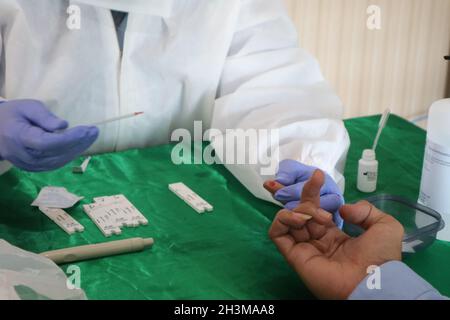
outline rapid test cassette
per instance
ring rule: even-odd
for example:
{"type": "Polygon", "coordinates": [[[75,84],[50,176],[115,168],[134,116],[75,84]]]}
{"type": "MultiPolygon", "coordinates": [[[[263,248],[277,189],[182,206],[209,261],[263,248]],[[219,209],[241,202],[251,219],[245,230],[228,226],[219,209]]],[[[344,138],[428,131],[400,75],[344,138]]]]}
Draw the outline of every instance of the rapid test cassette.
{"type": "Polygon", "coordinates": [[[39,207],[39,210],[43,213],[67,233],[71,235],[77,232],[84,232],[84,227],[67,213],[64,210],[56,208],[51,208],[39,207]]]}
{"type": "Polygon", "coordinates": [[[84,205],[83,208],[85,212],[97,226],[106,237],[110,237],[114,234],[119,236],[122,232],[116,221],[115,212],[111,211],[111,209],[95,203],[93,204],[84,205]]]}
{"type": "Polygon", "coordinates": [[[94,198],[95,202],[84,206],[84,210],[106,237],[113,235],[113,234],[118,235],[122,232],[121,227],[137,227],[141,225],[147,225],[148,221],[142,213],[123,195],[115,195],[113,196],[107,196],[94,198]]]}
{"type": "Polygon", "coordinates": [[[207,202],[202,198],[183,183],[179,183],[169,184],[169,189],[173,192],[190,206],[199,213],[212,212],[214,207],[207,202]]]}
{"type": "Polygon", "coordinates": [[[122,226],[132,227],[136,227],[140,225],[148,225],[148,221],[142,213],[123,195],[121,194],[119,195],[100,197],[94,198],[95,203],[105,206],[108,206],[115,210],[117,218],[117,223],[122,226]]]}

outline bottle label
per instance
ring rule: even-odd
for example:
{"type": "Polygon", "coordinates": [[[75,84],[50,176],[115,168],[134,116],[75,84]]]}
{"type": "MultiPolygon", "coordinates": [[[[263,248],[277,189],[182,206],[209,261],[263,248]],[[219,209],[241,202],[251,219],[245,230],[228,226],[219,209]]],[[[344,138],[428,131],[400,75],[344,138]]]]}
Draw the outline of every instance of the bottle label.
{"type": "Polygon", "coordinates": [[[450,148],[440,145],[428,140],[426,147],[423,171],[422,176],[420,196],[419,201],[423,204],[435,210],[441,214],[450,214],[450,148]]]}
{"type": "Polygon", "coordinates": [[[373,182],[377,181],[377,177],[378,173],[377,171],[374,172],[370,171],[366,171],[368,172],[364,172],[363,175],[366,176],[368,182],[373,182]]]}

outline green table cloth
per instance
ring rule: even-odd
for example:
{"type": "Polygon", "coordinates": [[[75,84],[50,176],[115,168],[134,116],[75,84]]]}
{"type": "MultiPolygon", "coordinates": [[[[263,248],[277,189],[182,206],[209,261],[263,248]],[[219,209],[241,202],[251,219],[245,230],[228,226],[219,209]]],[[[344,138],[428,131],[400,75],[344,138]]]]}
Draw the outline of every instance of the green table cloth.
{"type": "MultiPolygon", "coordinates": [[[[54,172],[33,174],[14,169],[0,177],[0,237],[17,246],[33,252],[40,252],[73,246],[136,237],[152,237],[156,240],[153,248],[142,252],[77,263],[81,270],[81,285],[90,299],[304,299],[313,297],[298,277],[287,265],[267,236],[267,232],[278,207],[255,198],[221,165],[173,165],[170,159],[171,145],[104,155],[94,157],[87,172],[81,176],[71,173],[71,165],[54,172]],[[91,203],[94,197],[123,193],[149,220],[149,225],[136,228],[123,228],[123,235],[106,238],[82,210],[82,204],[91,203]],[[30,204],[43,186],[63,186],[86,199],[68,212],[87,229],[82,233],[69,236],[30,204]],[[168,184],[182,181],[214,205],[214,213],[199,215],[167,189],[168,184]]],[[[423,159],[425,132],[404,120],[393,115],[382,136],[378,151],[380,165],[379,192],[386,192],[417,199],[423,159]]],[[[436,241],[431,247],[408,258],[404,261],[445,295],[450,295],[450,244],[436,241]]],[[[350,203],[368,196],[356,191],[357,162],[363,149],[370,147],[380,117],[367,117],[345,121],[352,141],[346,168],[346,200],[350,203]]]]}

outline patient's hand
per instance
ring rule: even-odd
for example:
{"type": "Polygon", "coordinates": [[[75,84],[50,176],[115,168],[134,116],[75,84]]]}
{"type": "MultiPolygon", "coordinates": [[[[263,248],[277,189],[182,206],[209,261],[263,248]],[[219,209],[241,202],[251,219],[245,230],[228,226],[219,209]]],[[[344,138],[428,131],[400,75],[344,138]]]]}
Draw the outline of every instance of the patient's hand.
{"type": "Polygon", "coordinates": [[[333,224],[331,214],[320,208],[320,189],[324,182],[324,175],[322,171],[316,170],[303,189],[299,206],[292,211],[285,209],[280,211],[275,218],[269,232],[270,237],[284,257],[300,276],[308,287],[318,298],[327,299],[346,299],[366,276],[368,267],[374,265],[380,266],[389,261],[401,259],[403,228],[399,222],[392,217],[382,212],[367,202],[363,202],[353,205],[345,205],[340,210],[341,215],[345,221],[363,227],[367,231],[358,238],[351,238],[333,224]]]}
{"type": "MultiPolygon", "coordinates": [[[[275,180],[266,181],[264,187],[270,192],[276,200],[282,203],[287,210],[292,210],[298,206],[300,202],[300,197],[305,184],[317,169],[316,167],[308,166],[297,161],[293,160],[284,160],[280,162],[278,171],[275,180]]],[[[344,204],[344,199],[341,191],[331,176],[325,174],[324,182],[320,190],[320,207],[329,212],[333,213],[334,217],[334,222],[342,229],[343,223],[338,210],[344,204]]]]}

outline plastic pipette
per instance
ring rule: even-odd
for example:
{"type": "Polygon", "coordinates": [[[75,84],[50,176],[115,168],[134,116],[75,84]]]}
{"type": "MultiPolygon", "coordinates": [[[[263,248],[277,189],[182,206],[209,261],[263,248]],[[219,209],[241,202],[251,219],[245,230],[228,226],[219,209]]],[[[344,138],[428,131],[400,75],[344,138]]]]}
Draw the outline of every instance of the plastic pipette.
{"type": "Polygon", "coordinates": [[[390,109],[386,109],[382,116],[379,124],[379,128],[372,148],[373,151],[377,151],[376,150],[381,134],[387,123],[391,113],[390,109]]]}

